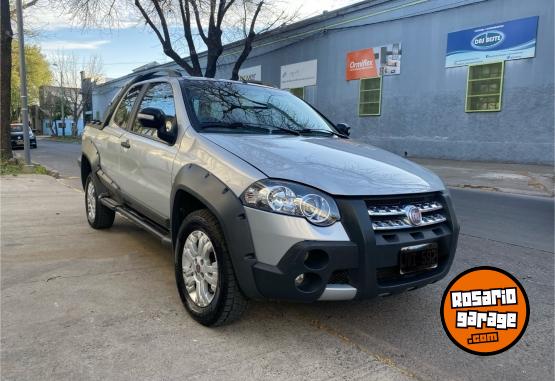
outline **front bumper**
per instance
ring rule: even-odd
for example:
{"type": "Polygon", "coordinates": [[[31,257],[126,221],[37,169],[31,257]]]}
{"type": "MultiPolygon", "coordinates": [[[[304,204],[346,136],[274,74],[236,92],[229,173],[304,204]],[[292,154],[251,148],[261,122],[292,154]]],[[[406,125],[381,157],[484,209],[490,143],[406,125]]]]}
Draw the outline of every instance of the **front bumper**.
{"type": "Polygon", "coordinates": [[[341,221],[350,241],[301,241],[292,246],[276,265],[258,262],[253,265],[254,280],[260,294],[266,298],[299,301],[362,299],[388,295],[420,287],[437,281],[447,275],[452,263],[456,249],[459,230],[449,195],[439,193],[433,196],[441,199],[447,220],[440,224],[386,232],[374,231],[365,199],[342,198],[336,199],[341,213],[341,221]],[[437,243],[439,251],[439,262],[436,268],[404,275],[400,274],[399,261],[400,248],[433,242],[437,243]],[[306,274],[307,280],[300,287],[295,284],[295,278],[300,274],[306,274]]]}

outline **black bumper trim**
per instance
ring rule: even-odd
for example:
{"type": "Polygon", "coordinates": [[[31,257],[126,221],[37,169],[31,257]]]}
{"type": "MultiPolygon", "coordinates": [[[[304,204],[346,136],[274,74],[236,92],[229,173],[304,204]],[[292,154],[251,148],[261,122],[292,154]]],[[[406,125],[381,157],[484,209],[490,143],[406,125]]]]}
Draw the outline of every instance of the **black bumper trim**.
{"type": "Polygon", "coordinates": [[[296,244],[286,253],[277,266],[273,266],[261,263],[255,264],[253,268],[256,284],[261,294],[266,298],[295,301],[315,301],[321,296],[329,279],[334,271],[353,269],[357,266],[357,246],[351,242],[319,241],[304,241],[296,244]],[[312,274],[311,284],[301,288],[295,287],[295,278],[301,274],[312,274]],[[306,253],[313,253],[326,259],[317,263],[305,262],[306,253]]]}
{"type": "Polygon", "coordinates": [[[293,246],[276,266],[259,263],[254,264],[253,269],[256,285],[261,294],[266,298],[308,302],[317,300],[323,292],[330,279],[336,279],[337,272],[346,273],[347,283],[357,289],[356,299],[371,298],[380,295],[388,295],[423,286],[437,281],[446,276],[453,262],[458,239],[459,227],[454,216],[452,204],[448,194],[436,194],[443,202],[448,217],[445,223],[395,232],[375,232],[368,214],[365,199],[337,198],[337,202],[341,213],[341,221],[351,241],[347,242],[303,241],[293,246]],[[439,263],[437,268],[412,274],[401,275],[399,269],[399,253],[401,248],[430,242],[437,242],[439,250],[439,263]],[[312,268],[305,263],[305,254],[315,251],[324,252],[327,259],[325,265],[318,268],[312,268]],[[300,274],[310,274],[311,284],[304,288],[295,286],[295,278],[300,274]]]}

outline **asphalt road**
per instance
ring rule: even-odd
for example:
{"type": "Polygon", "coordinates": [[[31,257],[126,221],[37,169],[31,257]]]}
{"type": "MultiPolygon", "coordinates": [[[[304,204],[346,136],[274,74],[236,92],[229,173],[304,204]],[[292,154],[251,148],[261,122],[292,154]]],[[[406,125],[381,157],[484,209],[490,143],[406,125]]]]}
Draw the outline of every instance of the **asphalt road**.
{"type": "MultiPolygon", "coordinates": [[[[80,151],[81,147],[79,143],[67,143],[51,141],[44,139],[38,138],[37,145],[37,149],[31,149],[31,158],[33,162],[39,163],[57,171],[63,176],[67,178],[80,177],[80,170],[77,163],[77,160],[80,155],[80,151]]],[[[23,159],[23,149],[19,149],[14,152],[23,159]]]]}
{"type": "MultiPolygon", "coordinates": [[[[245,356],[255,356],[251,368],[267,367],[272,373],[256,373],[260,377],[270,374],[284,379],[290,366],[300,366],[299,371],[306,376],[307,363],[290,364],[291,359],[285,354],[307,346],[303,338],[327,354],[331,351],[337,354],[336,360],[326,360],[314,352],[296,354],[299,358],[308,361],[312,355],[322,371],[328,361],[330,367],[342,366],[358,358],[362,353],[392,369],[401,372],[399,376],[417,379],[458,380],[504,379],[509,380],[552,380],[554,376],[554,243],[553,199],[510,195],[491,192],[452,189],[453,200],[461,228],[458,251],[453,267],[447,278],[435,284],[396,296],[358,302],[301,304],[283,303],[253,303],[242,321],[224,330],[222,334],[227,338],[234,329],[245,333],[254,345],[268,351],[266,357],[244,352],[245,356]],[[439,314],[441,296],[449,281],[459,273],[469,268],[484,265],[496,266],[510,272],[523,284],[530,300],[531,314],[527,331],[519,343],[508,351],[495,356],[481,357],[465,353],[452,344],[442,330],[439,314]],[[289,348],[284,341],[292,335],[304,335],[289,348]],[[271,349],[283,351],[283,358],[278,357],[271,349]],[[322,334],[310,336],[312,331],[322,334]],[[351,352],[345,350],[345,346],[352,348],[351,352]],[[258,333],[249,337],[251,331],[258,333]]],[[[61,172],[66,185],[77,184],[78,171],[75,159],[79,151],[79,145],[39,141],[39,150],[33,150],[34,160],[61,172]]],[[[168,250],[157,246],[156,239],[146,237],[133,227],[120,221],[115,234],[125,236],[125,231],[151,250],[146,252],[134,246],[141,254],[141,261],[158,261],[157,255],[166,258],[158,267],[168,266],[170,271],[153,268],[149,277],[156,277],[159,271],[171,275],[171,262],[168,250]]],[[[346,370],[346,378],[356,377],[369,378],[376,368],[369,365],[365,375],[362,369],[346,370]]],[[[131,250],[128,243],[115,241],[111,244],[123,251],[131,250]]],[[[380,378],[397,378],[397,373],[383,373],[380,378]]],[[[210,352],[220,356],[219,346],[213,345],[210,352]]],[[[176,291],[169,288],[158,292],[159,296],[176,291]]],[[[314,371],[315,378],[327,378],[324,373],[314,371]]],[[[211,340],[223,340],[216,334],[210,333],[211,340]]],[[[222,346],[221,351],[230,350],[229,346],[222,346]]],[[[133,305],[133,300],[126,299],[126,303],[133,305]]],[[[223,373],[214,373],[215,378],[223,373]]]]}

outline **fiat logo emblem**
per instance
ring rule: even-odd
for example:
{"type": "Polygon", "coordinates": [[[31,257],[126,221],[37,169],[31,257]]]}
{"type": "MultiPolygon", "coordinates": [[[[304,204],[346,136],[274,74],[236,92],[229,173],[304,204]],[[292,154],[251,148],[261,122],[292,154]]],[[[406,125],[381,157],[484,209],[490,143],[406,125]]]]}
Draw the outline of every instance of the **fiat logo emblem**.
{"type": "Polygon", "coordinates": [[[422,222],[422,215],[420,209],[417,207],[412,205],[408,205],[404,208],[404,212],[408,219],[411,224],[417,226],[421,224],[422,222]]]}

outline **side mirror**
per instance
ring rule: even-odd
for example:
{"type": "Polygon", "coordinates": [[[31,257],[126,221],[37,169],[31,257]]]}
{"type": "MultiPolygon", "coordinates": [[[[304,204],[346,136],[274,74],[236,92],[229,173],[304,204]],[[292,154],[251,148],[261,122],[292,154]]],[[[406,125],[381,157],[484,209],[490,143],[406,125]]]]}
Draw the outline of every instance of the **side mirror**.
{"type": "Polygon", "coordinates": [[[335,127],[337,131],[341,134],[346,136],[350,136],[350,129],[352,128],[345,123],[338,123],[335,127]]]}
{"type": "Polygon", "coordinates": [[[137,117],[143,127],[148,128],[159,129],[164,126],[165,116],[164,112],[162,110],[155,108],[149,108],[151,107],[142,109],[138,114],[137,117]]]}
{"type": "Polygon", "coordinates": [[[167,117],[165,121],[163,126],[158,129],[157,134],[158,138],[166,142],[171,145],[173,145],[177,138],[177,127],[176,118],[172,117],[167,117]]]}
{"type": "Polygon", "coordinates": [[[172,145],[174,144],[177,137],[177,126],[175,118],[166,116],[164,112],[160,109],[150,107],[142,109],[138,114],[137,117],[143,127],[156,129],[158,138],[172,145]]]}

